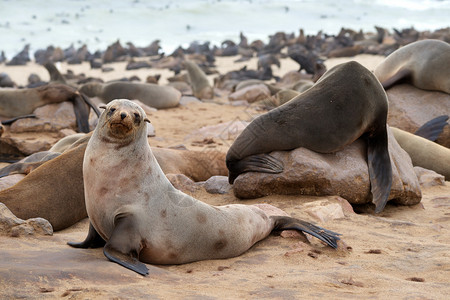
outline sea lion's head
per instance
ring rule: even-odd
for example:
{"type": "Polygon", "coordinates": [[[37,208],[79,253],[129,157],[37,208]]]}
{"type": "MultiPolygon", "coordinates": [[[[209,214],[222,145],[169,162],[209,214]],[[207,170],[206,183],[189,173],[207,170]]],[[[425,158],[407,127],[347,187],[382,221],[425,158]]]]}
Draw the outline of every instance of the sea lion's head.
{"type": "Polygon", "coordinates": [[[110,102],[107,105],[99,107],[105,109],[99,118],[98,129],[101,133],[102,137],[106,142],[121,143],[125,143],[127,144],[142,134],[147,134],[147,128],[145,122],[150,122],[146,115],[145,111],[138,105],[127,99],[117,99],[110,102]]]}

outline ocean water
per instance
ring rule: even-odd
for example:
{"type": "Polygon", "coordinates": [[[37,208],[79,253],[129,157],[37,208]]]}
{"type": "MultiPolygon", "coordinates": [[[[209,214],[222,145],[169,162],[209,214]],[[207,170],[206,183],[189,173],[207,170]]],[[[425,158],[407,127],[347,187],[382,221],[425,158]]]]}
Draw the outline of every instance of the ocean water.
{"type": "Polygon", "coordinates": [[[85,44],[91,52],[104,49],[118,39],[124,46],[126,42],[132,42],[137,46],[146,46],[158,38],[164,52],[169,53],[179,46],[187,47],[192,41],[210,41],[212,45],[220,45],[222,41],[229,39],[238,42],[240,31],[251,41],[258,39],[268,42],[268,36],[279,31],[298,34],[300,27],[308,34],[314,34],[321,30],[325,33],[332,34],[338,33],[341,27],[374,32],[375,25],[387,28],[391,30],[408,28],[412,26],[418,30],[434,30],[450,26],[450,0],[338,0],[289,0],[285,1],[273,0],[146,0],[124,0],[120,1],[102,0],[91,1],[87,0],[0,0],[0,51],[4,50],[7,58],[11,58],[27,44],[31,45],[30,56],[35,51],[51,45],[66,48],[72,44],[77,48],[85,44]]]}

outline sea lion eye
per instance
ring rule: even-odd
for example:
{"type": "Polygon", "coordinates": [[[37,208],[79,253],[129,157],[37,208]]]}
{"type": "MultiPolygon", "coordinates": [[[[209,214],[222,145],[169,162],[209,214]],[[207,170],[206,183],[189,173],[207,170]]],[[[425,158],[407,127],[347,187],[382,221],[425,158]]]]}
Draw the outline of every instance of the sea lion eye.
{"type": "Polygon", "coordinates": [[[110,108],[110,112],[114,112],[116,109],[117,108],[112,108],[114,107],[110,108]]]}
{"type": "Polygon", "coordinates": [[[135,122],[139,123],[137,122],[140,122],[140,114],[138,113],[134,113],[135,121],[135,122]]]}

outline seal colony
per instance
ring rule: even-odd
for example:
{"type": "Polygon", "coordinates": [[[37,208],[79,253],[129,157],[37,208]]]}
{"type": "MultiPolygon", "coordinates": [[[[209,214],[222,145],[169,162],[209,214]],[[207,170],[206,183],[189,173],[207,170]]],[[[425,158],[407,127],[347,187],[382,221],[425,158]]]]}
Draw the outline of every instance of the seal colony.
{"type": "Polygon", "coordinates": [[[254,119],[236,139],[228,151],[226,161],[229,172],[229,182],[232,183],[239,174],[250,171],[272,173],[279,173],[283,171],[283,167],[281,163],[267,153],[277,150],[291,150],[302,147],[321,153],[332,153],[340,150],[362,136],[367,142],[368,166],[373,202],[376,206],[375,212],[381,212],[385,206],[389,195],[392,183],[392,169],[388,149],[388,144],[386,126],[388,103],[386,93],[377,78],[367,69],[358,63],[352,61],[335,66],[323,75],[316,84],[306,91],[284,104],[254,119]]]}
{"type": "Polygon", "coordinates": [[[274,230],[293,229],[306,232],[320,239],[332,247],[337,248],[338,234],[303,221],[284,216],[270,216],[257,206],[236,204],[221,206],[212,206],[202,202],[174,188],[165,176],[156,160],[148,143],[145,128],[145,122],[149,122],[145,113],[139,106],[125,99],[109,102],[102,114],[86,149],[83,165],[86,207],[90,222],[89,232],[86,240],[80,243],[68,242],[71,246],[80,248],[99,247],[104,245],[103,252],[108,259],[143,275],[148,274],[148,269],[142,262],[157,264],[181,264],[200,260],[226,258],[240,255],[258,241],[266,237],[274,230]]]}

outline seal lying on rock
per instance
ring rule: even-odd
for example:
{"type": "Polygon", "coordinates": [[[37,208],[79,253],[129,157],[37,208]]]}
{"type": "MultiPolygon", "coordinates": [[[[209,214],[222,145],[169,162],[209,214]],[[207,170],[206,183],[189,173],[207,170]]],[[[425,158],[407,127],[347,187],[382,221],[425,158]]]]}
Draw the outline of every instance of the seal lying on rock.
{"type": "Polygon", "coordinates": [[[235,140],[227,154],[226,161],[229,172],[229,182],[232,183],[239,174],[250,171],[272,173],[279,173],[283,171],[283,165],[267,153],[277,150],[291,150],[301,147],[320,153],[332,153],[340,150],[362,136],[367,142],[368,169],[371,185],[372,201],[376,206],[376,212],[381,212],[386,204],[390,192],[392,181],[392,170],[389,156],[386,126],[388,103],[385,91],[375,76],[367,69],[358,63],[352,61],[334,67],[322,76],[316,84],[301,94],[275,109],[254,119],[235,140]]]}
{"type": "Polygon", "coordinates": [[[396,83],[404,79],[409,79],[413,85],[420,89],[440,91],[450,94],[450,45],[443,41],[430,39],[426,40],[417,41],[400,48],[392,53],[375,68],[374,73],[386,90],[396,83]]]}
{"type": "Polygon", "coordinates": [[[156,160],[148,143],[145,132],[147,117],[144,111],[137,105],[127,100],[122,99],[110,102],[103,113],[86,149],[83,165],[86,207],[91,224],[86,241],[79,243],[69,243],[70,246],[83,248],[104,246],[104,254],[108,259],[143,275],[148,274],[148,268],[138,260],[148,263],[161,264],[181,264],[200,260],[226,258],[237,256],[249,249],[253,244],[269,235],[274,230],[294,229],[309,233],[335,248],[337,247],[338,234],[302,221],[284,216],[270,216],[257,206],[236,204],[223,206],[210,206],[174,188],[165,176],[156,160]]]}
{"type": "Polygon", "coordinates": [[[82,132],[89,132],[89,108],[91,107],[99,116],[100,112],[84,94],[79,92],[74,88],[65,84],[51,83],[46,85],[34,88],[14,89],[0,89],[0,116],[10,118],[30,114],[38,107],[54,103],[60,103],[66,101],[70,101],[73,103],[78,129],[82,132]]]}

